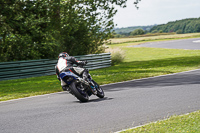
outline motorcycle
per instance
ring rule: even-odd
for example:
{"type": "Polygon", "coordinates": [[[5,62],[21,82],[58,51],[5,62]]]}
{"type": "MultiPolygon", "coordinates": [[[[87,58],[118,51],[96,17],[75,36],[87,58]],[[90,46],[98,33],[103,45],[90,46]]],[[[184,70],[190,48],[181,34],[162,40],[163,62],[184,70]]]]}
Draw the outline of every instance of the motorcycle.
{"type": "MultiPolygon", "coordinates": [[[[67,84],[69,90],[67,90],[79,100],[82,102],[86,102],[88,101],[90,96],[93,95],[95,95],[100,98],[104,98],[104,92],[102,88],[91,78],[90,74],[88,74],[88,76],[89,82],[85,81],[82,77],[81,75],[77,75],[71,72],[72,71],[66,71],[68,72],[63,72],[59,74],[60,78],[67,84]]],[[[79,66],[76,67],[84,68],[83,67],[83,65],[79,66]]]]}

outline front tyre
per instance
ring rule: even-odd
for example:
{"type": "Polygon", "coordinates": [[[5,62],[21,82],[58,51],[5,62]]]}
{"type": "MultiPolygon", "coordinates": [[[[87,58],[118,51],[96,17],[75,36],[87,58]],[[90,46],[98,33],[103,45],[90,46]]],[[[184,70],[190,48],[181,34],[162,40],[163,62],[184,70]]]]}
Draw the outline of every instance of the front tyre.
{"type": "Polygon", "coordinates": [[[105,95],[103,90],[93,79],[92,81],[94,84],[97,91],[97,94],[96,95],[100,98],[104,98],[105,95]]]}
{"type": "Polygon", "coordinates": [[[76,98],[82,102],[87,102],[89,99],[89,97],[87,93],[85,92],[83,87],[80,82],[72,82],[70,86],[70,88],[72,92],[72,93],[76,98]]]}

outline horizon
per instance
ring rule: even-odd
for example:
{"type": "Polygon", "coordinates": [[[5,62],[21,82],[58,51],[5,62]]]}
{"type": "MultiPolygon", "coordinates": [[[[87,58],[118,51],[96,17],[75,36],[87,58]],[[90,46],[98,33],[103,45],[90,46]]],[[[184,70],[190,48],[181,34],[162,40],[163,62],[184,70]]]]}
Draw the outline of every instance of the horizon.
{"type": "Polygon", "coordinates": [[[137,27],[150,26],[154,26],[166,24],[170,22],[181,21],[181,20],[192,19],[196,19],[200,18],[200,17],[196,17],[198,18],[186,18],[178,20],[170,21],[169,21],[165,23],[159,24],[145,25],[138,25],[134,26],[122,27],[114,27],[114,29],[119,28],[117,29],[126,28],[133,27],[137,27]]]}
{"type": "Polygon", "coordinates": [[[156,0],[147,0],[149,1],[142,0],[136,5],[140,8],[137,11],[137,9],[133,3],[137,0],[128,0],[127,3],[127,7],[125,8],[121,8],[117,6],[115,7],[118,11],[114,17],[114,23],[118,25],[114,27],[116,28],[120,28],[138,26],[154,25],[155,24],[157,25],[164,24],[178,20],[193,18],[199,18],[200,16],[199,12],[200,2],[199,0],[175,0],[177,1],[171,0],[162,0],[164,1],[156,0]]]}

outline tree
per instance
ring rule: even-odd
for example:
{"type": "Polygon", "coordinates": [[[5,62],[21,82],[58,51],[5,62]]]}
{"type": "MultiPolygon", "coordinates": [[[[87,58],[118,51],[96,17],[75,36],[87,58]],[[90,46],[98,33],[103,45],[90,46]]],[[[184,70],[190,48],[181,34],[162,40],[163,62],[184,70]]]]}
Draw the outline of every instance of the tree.
{"type": "Polygon", "coordinates": [[[39,45],[46,41],[48,37],[47,24],[46,10],[45,12],[46,7],[41,4],[44,4],[40,1],[26,1],[2,0],[1,6],[0,23],[0,36],[4,37],[3,38],[2,41],[2,45],[0,49],[1,53],[1,60],[5,61],[18,60],[31,59],[40,58],[43,45],[39,45]]]}
{"type": "Polygon", "coordinates": [[[31,59],[52,58],[56,58],[58,53],[62,51],[66,51],[72,55],[88,54],[97,53],[101,51],[100,47],[111,35],[111,29],[114,27],[113,18],[117,11],[114,7],[115,4],[122,7],[126,7],[126,0],[85,0],[81,1],[67,0],[57,0],[53,1],[47,0],[1,0],[0,11],[0,34],[1,40],[0,53],[0,61],[5,61],[24,60],[31,59]]]}

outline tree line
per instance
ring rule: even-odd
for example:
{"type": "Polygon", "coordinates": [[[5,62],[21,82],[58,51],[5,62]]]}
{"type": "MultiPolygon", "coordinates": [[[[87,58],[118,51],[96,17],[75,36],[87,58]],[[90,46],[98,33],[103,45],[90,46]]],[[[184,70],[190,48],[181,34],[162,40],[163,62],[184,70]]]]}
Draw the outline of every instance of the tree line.
{"type": "Polygon", "coordinates": [[[176,20],[178,21],[168,22],[170,23],[155,26],[152,28],[151,28],[150,32],[156,33],[157,32],[165,32],[163,33],[175,32],[179,34],[188,33],[193,33],[200,32],[200,18],[189,18],[191,19],[176,20]]]}
{"type": "Polygon", "coordinates": [[[118,28],[114,29],[115,31],[112,36],[113,38],[128,37],[137,35],[141,35],[145,34],[149,35],[153,33],[175,33],[180,34],[189,33],[193,33],[200,32],[200,18],[192,18],[188,19],[179,20],[171,22],[170,22],[166,24],[157,25],[145,26],[138,26],[123,28],[118,28]]]}
{"type": "Polygon", "coordinates": [[[150,29],[154,26],[156,25],[150,25],[148,26],[135,26],[123,28],[116,28],[112,29],[114,30],[113,36],[112,34],[112,37],[117,37],[115,38],[122,37],[126,37],[131,36],[144,34],[150,31],[150,29]]]}
{"type": "Polygon", "coordinates": [[[104,47],[101,47],[104,43],[111,35],[111,30],[114,27],[113,18],[117,11],[114,6],[126,7],[126,0],[84,0],[80,1],[72,0],[7,0],[1,0],[0,5],[0,62],[11,61],[53,58],[51,59],[55,59],[58,55],[58,53],[63,51],[67,52],[71,55],[81,55],[98,53],[102,51],[104,47]]]}

